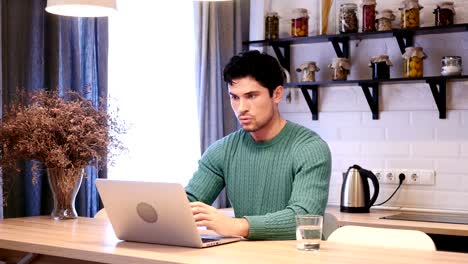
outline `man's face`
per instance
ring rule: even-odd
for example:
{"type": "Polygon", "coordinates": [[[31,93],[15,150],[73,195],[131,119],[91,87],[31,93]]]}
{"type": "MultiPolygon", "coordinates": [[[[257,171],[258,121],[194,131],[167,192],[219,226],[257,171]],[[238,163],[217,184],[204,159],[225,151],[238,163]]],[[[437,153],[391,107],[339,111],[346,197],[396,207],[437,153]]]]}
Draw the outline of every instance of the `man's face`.
{"type": "Polygon", "coordinates": [[[277,104],[280,102],[282,94],[282,87],[275,90],[272,97],[270,96],[267,88],[262,86],[254,79],[250,77],[246,77],[233,80],[232,85],[229,85],[229,90],[231,105],[243,129],[248,132],[256,132],[268,126],[274,118],[277,111],[277,104]]]}

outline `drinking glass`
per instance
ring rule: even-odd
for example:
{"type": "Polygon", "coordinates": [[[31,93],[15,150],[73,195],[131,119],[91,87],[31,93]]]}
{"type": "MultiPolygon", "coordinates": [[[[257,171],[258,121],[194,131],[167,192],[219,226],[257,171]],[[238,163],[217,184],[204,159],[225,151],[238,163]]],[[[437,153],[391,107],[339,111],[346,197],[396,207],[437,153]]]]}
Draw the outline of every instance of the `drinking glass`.
{"type": "Polygon", "coordinates": [[[297,249],[301,250],[310,251],[316,251],[320,249],[320,243],[322,235],[323,219],[322,215],[296,215],[296,231],[297,249]]]}

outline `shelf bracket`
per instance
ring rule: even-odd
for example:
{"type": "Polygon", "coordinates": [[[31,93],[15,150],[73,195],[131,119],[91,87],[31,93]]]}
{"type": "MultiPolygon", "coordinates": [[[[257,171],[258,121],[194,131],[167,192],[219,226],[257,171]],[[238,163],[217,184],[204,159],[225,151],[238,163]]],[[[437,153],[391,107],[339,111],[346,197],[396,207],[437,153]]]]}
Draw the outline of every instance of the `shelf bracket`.
{"type": "Polygon", "coordinates": [[[349,44],[350,40],[349,37],[332,37],[328,39],[330,40],[332,44],[334,49],[337,56],[341,58],[349,58],[349,44]],[[342,46],[339,45],[341,42],[342,46]]]}
{"type": "Polygon", "coordinates": [[[282,67],[289,71],[290,71],[290,44],[288,43],[280,45],[276,44],[271,44],[272,47],[282,67]],[[283,52],[282,52],[280,48],[283,48],[283,52]]]}
{"type": "Polygon", "coordinates": [[[429,85],[436,104],[439,112],[439,118],[442,119],[446,119],[446,79],[442,79],[438,80],[426,80],[426,81],[429,85]]]}
{"type": "Polygon", "coordinates": [[[403,30],[401,31],[397,31],[393,33],[393,34],[397,41],[400,49],[401,54],[404,54],[405,52],[406,47],[414,46],[413,45],[414,33],[413,31],[409,31],[403,30]]]}
{"type": "Polygon", "coordinates": [[[377,82],[360,82],[359,85],[362,89],[369,105],[370,109],[372,112],[372,119],[377,120],[379,119],[379,83],[377,82]],[[372,94],[370,90],[370,89],[372,89],[372,94]]]}
{"type": "Polygon", "coordinates": [[[318,89],[318,85],[301,85],[300,88],[307,103],[312,114],[312,120],[318,120],[318,102],[319,98],[318,89]],[[307,90],[311,90],[312,98],[308,91],[307,90]]]}

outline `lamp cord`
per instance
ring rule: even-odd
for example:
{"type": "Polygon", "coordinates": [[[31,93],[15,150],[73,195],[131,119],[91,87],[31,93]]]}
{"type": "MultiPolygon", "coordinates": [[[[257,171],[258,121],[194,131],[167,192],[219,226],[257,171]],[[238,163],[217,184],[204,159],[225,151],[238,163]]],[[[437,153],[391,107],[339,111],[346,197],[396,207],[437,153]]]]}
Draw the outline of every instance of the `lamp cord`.
{"type": "Polygon", "coordinates": [[[390,200],[395,194],[398,191],[406,177],[405,174],[401,173],[399,175],[399,184],[395,191],[392,194],[388,199],[383,202],[379,204],[375,204],[372,206],[379,206],[384,204],[390,200]]]}

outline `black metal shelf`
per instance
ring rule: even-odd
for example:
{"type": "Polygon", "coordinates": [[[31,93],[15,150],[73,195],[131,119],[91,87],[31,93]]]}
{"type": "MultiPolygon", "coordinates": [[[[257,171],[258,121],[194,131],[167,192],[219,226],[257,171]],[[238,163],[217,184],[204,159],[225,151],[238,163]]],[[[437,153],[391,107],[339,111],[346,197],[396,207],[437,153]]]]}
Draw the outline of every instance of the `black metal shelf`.
{"type": "Polygon", "coordinates": [[[264,40],[244,41],[243,45],[264,46],[282,46],[294,44],[316,43],[327,42],[334,38],[340,39],[347,38],[350,40],[361,40],[365,39],[388,38],[393,37],[397,34],[404,34],[411,32],[413,36],[420,35],[438,34],[447,33],[452,33],[468,31],[468,23],[460,24],[438,27],[423,27],[416,29],[396,29],[389,31],[368,32],[350,33],[337,34],[302,37],[291,37],[274,40],[264,40]]]}
{"type": "Polygon", "coordinates": [[[468,23],[458,24],[447,26],[433,27],[423,27],[415,29],[395,29],[388,31],[368,32],[348,33],[302,37],[291,37],[272,40],[264,40],[244,41],[243,44],[245,47],[252,46],[269,46],[273,47],[275,53],[282,66],[290,70],[290,46],[297,44],[317,43],[330,42],[333,46],[334,50],[338,57],[344,57],[349,58],[349,42],[352,40],[377,39],[395,37],[397,41],[400,51],[403,55],[406,47],[413,46],[413,42],[414,36],[423,35],[461,32],[468,31],[468,23]]]}
{"type": "Polygon", "coordinates": [[[335,81],[303,82],[295,82],[287,83],[283,86],[287,87],[300,88],[312,114],[312,120],[318,120],[319,87],[334,86],[347,85],[354,84],[360,86],[362,89],[373,115],[373,119],[379,119],[379,88],[381,83],[387,84],[423,82],[428,84],[433,96],[439,112],[439,119],[446,119],[446,81],[455,81],[466,80],[468,79],[468,75],[462,75],[460,76],[431,76],[419,78],[396,78],[381,80],[357,80],[335,81]],[[308,90],[311,90],[311,94],[309,94],[308,90]]]}
{"type": "MultiPolygon", "coordinates": [[[[305,37],[291,37],[274,40],[264,40],[244,41],[243,44],[246,50],[251,46],[271,46],[273,49],[281,65],[290,71],[290,45],[330,42],[332,45],[338,57],[344,57],[349,58],[349,44],[351,40],[375,39],[395,37],[401,53],[405,53],[405,48],[413,45],[414,40],[414,36],[436,34],[463,32],[468,31],[468,23],[439,27],[425,27],[414,29],[395,29],[388,31],[351,33],[324,35],[305,37]]],[[[439,111],[439,118],[446,119],[446,82],[459,80],[468,79],[468,75],[450,77],[440,76],[434,76],[419,78],[396,78],[384,80],[358,80],[336,81],[303,82],[287,83],[284,87],[299,87],[302,92],[312,114],[312,120],[318,120],[318,95],[320,86],[327,86],[348,85],[353,84],[361,86],[362,89],[373,115],[373,119],[379,119],[379,89],[380,83],[422,82],[426,82],[430,88],[439,111]]]]}

